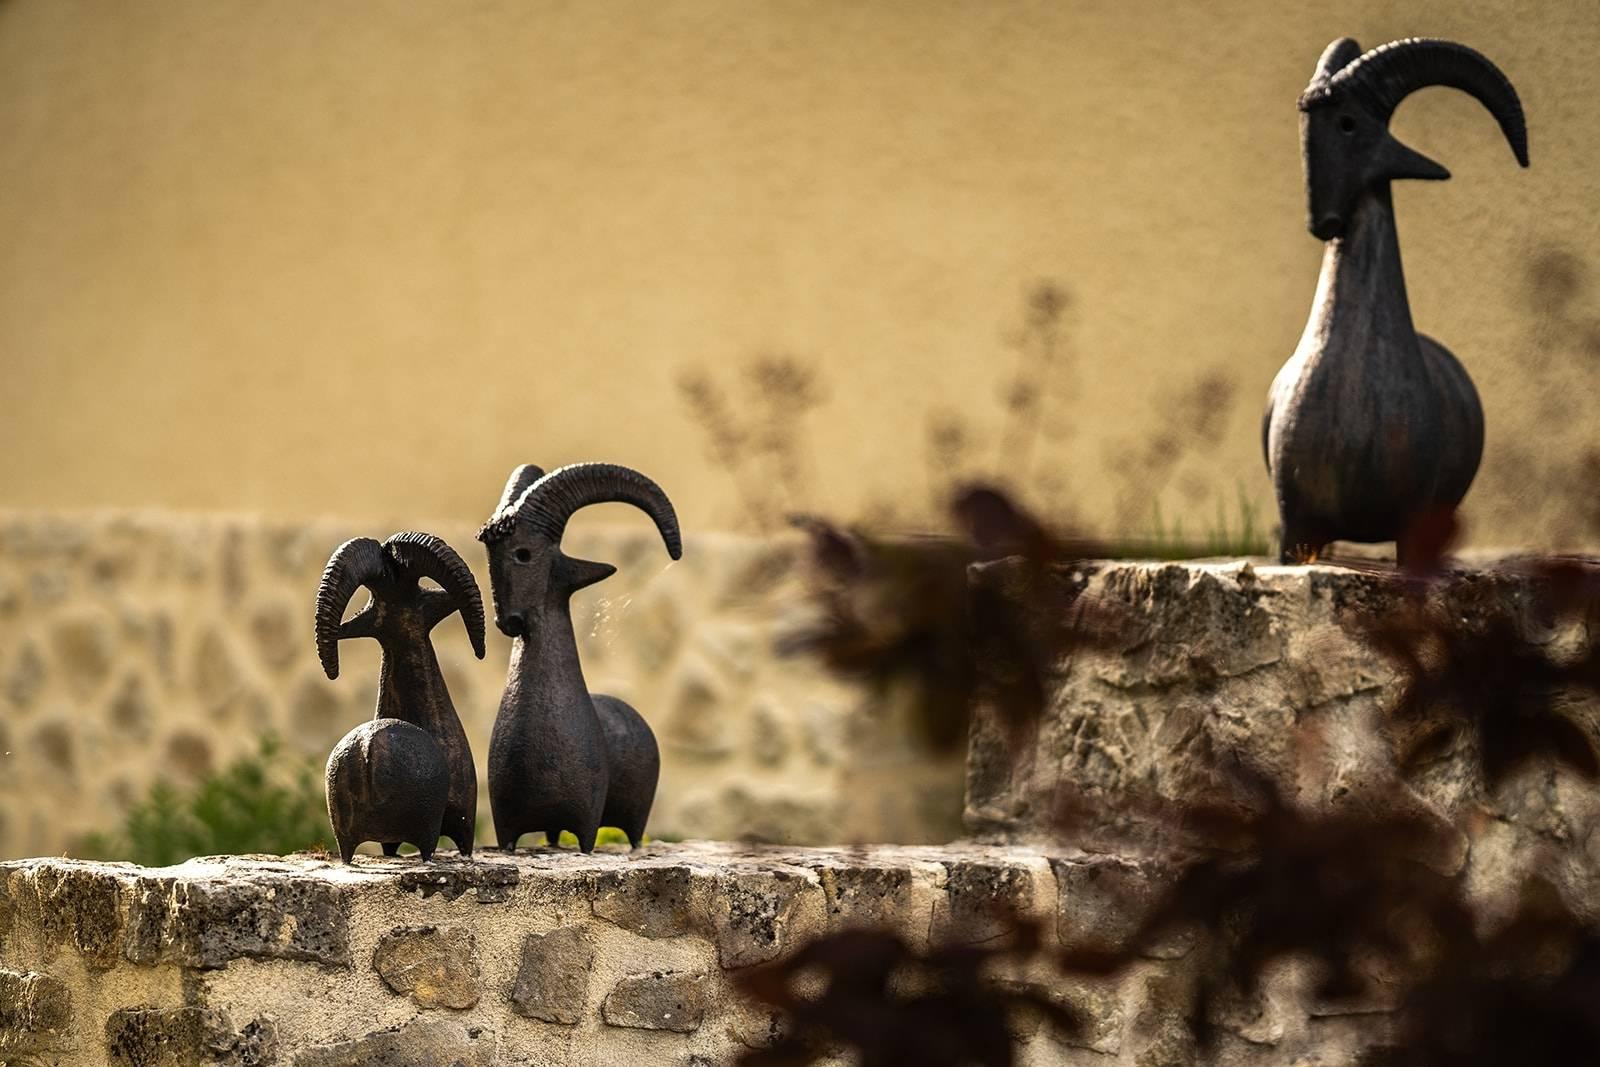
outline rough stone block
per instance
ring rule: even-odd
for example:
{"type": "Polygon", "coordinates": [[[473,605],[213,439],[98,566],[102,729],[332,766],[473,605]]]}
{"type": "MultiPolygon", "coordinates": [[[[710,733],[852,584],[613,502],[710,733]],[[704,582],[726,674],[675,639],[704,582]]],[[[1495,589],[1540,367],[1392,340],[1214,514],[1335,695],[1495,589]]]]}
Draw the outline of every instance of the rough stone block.
{"type": "Polygon", "coordinates": [[[223,876],[209,878],[186,875],[179,877],[139,877],[132,886],[126,956],[135,963],[166,963],[202,968],[220,967],[239,958],[298,960],[342,967],[351,967],[348,907],[351,889],[321,879],[291,876],[270,880],[223,876]]]}
{"type": "Polygon", "coordinates": [[[45,974],[0,969],[0,1062],[5,1062],[5,1054],[35,1052],[62,1047],[69,1041],[72,1017],[71,993],[62,982],[45,974]]]}
{"type": "Polygon", "coordinates": [[[221,1063],[233,1067],[266,1067],[277,1062],[276,1029],[270,1020],[256,1020],[237,1030],[226,1012],[208,1008],[184,1007],[175,1009],[133,1008],[112,1012],[104,1029],[107,1055],[113,1067],[204,1067],[221,1063]]]}
{"type": "Polygon", "coordinates": [[[689,1033],[699,1029],[707,1010],[707,975],[678,972],[652,972],[622,978],[606,997],[601,1011],[605,1022],[616,1027],[689,1033]]]}
{"type": "Polygon", "coordinates": [[[289,1067],[494,1067],[498,1062],[495,1033],[457,1020],[432,1017],[420,1017],[398,1028],[372,1032],[358,1039],[301,1050],[287,1061],[289,1067]]]}
{"type": "Polygon", "coordinates": [[[820,883],[809,872],[737,867],[720,873],[710,906],[714,937],[721,966],[731,969],[764,962],[776,958],[785,950],[788,931],[800,900],[806,893],[821,893],[820,883]]]}
{"type": "Polygon", "coordinates": [[[440,895],[452,902],[470,891],[478,903],[497,903],[506,901],[521,879],[517,868],[509,864],[485,861],[475,854],[472,860],[440,856],[430,865],[405,870],[399,873],[396,883],[403,892],[417,893],[424,898],[440,895]]]}
{"type": "Polygon", "coordinates": [[[122,948],[123,908],[122,883],[114,876],[94,868],[77,867],[65,868],[34,862],[0,875],[0,938],[13,925],[27,927],[33,941],[48,959],[63,947],[73,947],[91,968],[104,969],[114,965],[122,948]]]}
{"type": "Polygon", "coordinates": [[[593,941],[582,927],[566,926],[541,934],[529,934],[523,943],[518,970],[510,995],[513,1011],[520,1015],[562,1025],[574,1025],[582,1020],[587,1006],[590,975],[595,955],[593,941]]]}
{"type": "Polygon", "coordinates": [[[396,927],[380,939],[374,951],[373,966],[388,987],[397,993],[409,996],[421,1008],[440,1008],[465,1009],[477,1004],[482,992],[481,973],[473,933],[460,927],[396,927]]]}
{"type": "Polygon", "coordinates": [[[600,871],[593,876],[591,896],[593,912],[596,916],[632,932],[648,938],[665,938],[703,932],[710,926],[705,893],[708,879],[698,877],[688,865],[634,864],[626,868],[600,871]]]}
{"type": "Polygon", "coordinates": [[[1018,923],[1035,918],[1038,907],[1036,884],[1038,872],[1033,865],[982,859],[962,859],[947,861],[944,893],[937,898],[934,907],[931,939],[934,944],[977,944],[995,941],[1014,931],[1018,923]]]}
{"type": "MultiPolygon", "coordinates": [[[[1102,855],[1050,859],[1057,886],[1057,934],[1062,945],[1070,950],[1120,946],[1135,932],[1161,889],[1165,872],[1149,864],[1132,859],[1102,855]]],[[[1183,938],[1172,938],[1146,949],[1152,956],[1171,957],[1184,954],[1189,947],[1183,938]]]]}

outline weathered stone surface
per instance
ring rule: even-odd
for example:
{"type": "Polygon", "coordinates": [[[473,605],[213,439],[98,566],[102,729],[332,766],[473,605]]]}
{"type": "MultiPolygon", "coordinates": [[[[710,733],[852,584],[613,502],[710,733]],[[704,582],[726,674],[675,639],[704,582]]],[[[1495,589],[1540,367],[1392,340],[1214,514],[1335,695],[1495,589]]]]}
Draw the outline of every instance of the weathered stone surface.
{"type": "Polygon", "coordinates": [[[41,963],[49,961],[63,948],[74,949],[91,969],[107,969],[117,961],[122,946],[124,904],[122,883],[116,877],[98,869],[35,863],[8,870],[0,867],[0,936],[9,945],[13,930],[27,936],[41,963]]]}
{"type": "Polygon", "coordinates": [[[127,959],[140,963],[168,963],[201,968],[221,967],[238,958],[302,960],[344,967],[351,965],[348,911],[351,889],[316,879],[292,876],[271,880],[221,876],[141,877],[132,885],[126,949],[127,959]]]}
{"type": "Polygon", "coordinates": [[[737,868],[719,873],[716,890],[709,903],[719,961],[724,968],[737,968],[773,960],[784,951],[788,929],[802,894],[820,892],[820,883],[802,871],[770,870],[737,868]]]}
{"type": "Polygon", "coordinates": [[[71,993],[62,982],[45,974],[0,969],[0,1063],[4,1062],[7,1054],[18,1054],[59,1048],[69,1043],[72,1015],[71,993]]]}
{"type": "MultiPolygon", "coordinates": [[[[915,873],[910,867],[892,862],[864,860],[856,863],[829,863],[816,869],[826,896],[829,921],[834,927],[872,926],[902,927],[916,924],[915,873]]],[[[927,929],[925,917],[922,930],[927,929]]]]}
{"type": "Polygon", "coordinates": [[[115,641],[110,619],[97,610],[67,617],[58,622],[52,634],[51,646],[55,660],[73,689],[80,695],[89,695],[109,676],[115,655],[115,641]]]}
{"type": "Polygon", "coordinates": [[[473,934],[463,927],[398,927],[380,938],[374,951],[373,967],[389,988],[412,999],[421,1008],[468,1009],[478,1002],[482,991],[480,966],[473,934]]]}
{"type": "Polygon", "coordinates": [[[594,876],[591,900],[594,915],[647,938],[674,937],[705,930],[709,922],[705,892],[708,880],[696,877],[692,868],[682,864],[662,865],[650,864],[622,870],[600,872],[594,876]]]}
{"type": "Polygon", "coordinates": [[[398,1028],[372,1032],[358,1039],[301,1050],[287,1060],[289,1067],[495,1067],[497,1062],[495,1033],[459,1021],[434,1017],[420,1017],[398,1028]]]}
{"type": "MultiPolygon", "coordinates": [[[[1457,828],[1492,814],[1510,832],[1472,842],[1475,869],[1514,871],[1516,852],[1579,839],[1600,822],[1600,795],[1557,774],[1550,783],[1532,773],[1491,795],[1477,773],[1471,744],[1458,745],[1403,782],[1381,723],[1397,692],[1393,667],[1360,637],[1362,627],[1410,607],[1418,590],[1388,575],[1350,568],[1254,566],[1247,563],[1097,563],[1058,568],[1025,594],[1018,564],[1004,561],[975,568],[974,578],[1007,596],[1019,623],[1037,634],[1042,604],[1094,609],[1092,615],[1112,620],[1093,647],[1059,647],[1060,663],[1048,678],[1045,708],[1037,727],[1014,748],[993,716],[983,715],[974,730],[968,765],[967,824],[989,839],[1047,839],[1058,835],[1062,800],[1083,800],[1071,831],[1074,841],[1101,848],[1127,847],[1127,798],[1237,802],[1238,788],[1218,772],[1219,761],[1264,775],[1304,810],[1327,811],[1381,807],[1431,818],[1440,829],[1438,840],[1414,858],[1449,873],[1466,863],[1469,842],[1457,828]]],[[[1537,578],[1532,573],[1507,568],[1461,572],[1425,593],[1431,608],[1464,629],[1484,628],[1493,617],[1509,619],[1531,643],[1557,649],[1574,634],[1556,630],[1534,609],[1537,578]]],[[[1574,863],[1560,872],[1562,887],[1581,899],[1600,870],[1581,850],[1569,850],[1574,863]]],[[[1600,702],[1574,696],[1574,709],[1600,738],[1600,702]]]]}
{"type": "Polygon", "coordinates": [[[1037,908],[1036,869],[1029,864],[959,859],[944,863],[946,871],[945,891],[935,902],[931,939],[936,944],[962,943],[977,944],[996,941],[1014,930],[1018,921],[1033,918],[1037,908]]]}
{"type": "Polygon", "coordinates": [[[25,642],[18,648],[7,672],[4,684],[4,689],[7,699],[16,710],[25,711],[32,707],[46,676],[46,666],[40,653],[32,642],[25,642]]]}
{"type": "Polygon", "coordinates": [[[278,1052],[275,1028],[270,1020],[258,1019],[236,1030],[227,1013],[209,1008],[184,1007],[175,1009],[133,1008],[112,1012],[106,1023],[104,1036],[108,1057],[113,1067],[198,1067],[221,1064],[231,1067],[265,1067],[276,1062],[278,1052]]]}
{"type": "Polygon", "coordinates": [[[1103,1055],[1114,1056],[1120,1051],[1126,1019],[1121,989],[1113,982],[1072,980],[1058,974],[1051,974],[1036,981],[1002,980],[999,984],[1016,992],[1041,996],[1048,1002],[1082,1020],[1081,1030],[1065,1030],[1048,1021],[1037,1009],[1020,1009],[1011,1021],[1012,1034],[1025,1039],[1041,1035],[1056,1045],[1087,1049],[1103,1055]]]}
{"type": "MultiPolygon", "coordinates": [[[[1161,871],[1139,860],[1103,855],[1089,855],[1079,857],[1053,858],[1049,861],[1057,882],[1057,934],[1062,945],[1071,949],[1121,946],[1135,930],[1163,885],[1161,871]]],[[[1164,957],[1182,954],[1188,946],[1180,939],[1149,948],[1150,954],[1164,957]]]]}
{"type": "Polygon", "coordinates": [[[458,857],[436,856],[434,863],[403,869],[397,873],[397,885],[401,891],[415,893],[424,898],[439,895],[452,902],[470,891],[478,903],[498,903],[507,900],[520,879],[518,868],[507,863],[487,862],[475,855],[475,859],[465,860],[458,857]]]}
{"type": "Polygon", "coordinates": [[[589,982],[595,954],[592,938],[580,927],[566,926],[541,934],[529,934],[523,942],[518,970],[510,994],[513,1011],[523,1016],[563,1025],[575,1025],[583,1019],[588,999],[589,982]]]}
{"type": "Polygon", "coordinates": [[[660,971],[623,977],[606,997],[602,1007],[603,1021],[612,1026],[635,1029],[660,1030],[689,1033],[699,1029],[706,1011],[708,977],[703,974],[660,971]]]}

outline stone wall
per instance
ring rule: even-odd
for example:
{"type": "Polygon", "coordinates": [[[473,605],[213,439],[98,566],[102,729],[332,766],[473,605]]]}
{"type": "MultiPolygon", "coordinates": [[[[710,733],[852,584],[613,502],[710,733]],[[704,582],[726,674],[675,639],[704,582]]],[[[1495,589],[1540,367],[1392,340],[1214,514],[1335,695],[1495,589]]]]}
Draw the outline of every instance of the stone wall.
{"type": "MultiPolygon", "coordinates": [[[[341,678],[331,683],[319,671],[312,640],[311,611],[318,580],[331,549],[352,535],[386,536],[406,522],[275,524],[244,519],[158,515],[49,516],[11,512],[0,519],[0,856],[59,854],[90,831],[108,831],[156,775],[186,782],[253,748],[262,729],[278,732],[293,752],[321,760],[344,732],[372,714],[379,658],[374,641],[344,642],[341,678]]],[[[663,774],[650,830],[654,834],[812,843],[948,841],[960,831],[960,758],[929,761],[893,709],[866,710],[864,694],[821,674],[810,662],[774,657],[772,640],[799,600],[794,542],[690,534],[682,561],[671,564],[649,524],[608,527],[575,523],[566,543],[574,554],[620,564],[619,575],[574,597],[575,623],[590,687],[634,702],[663,744],[663,774]]],[[[451,619],[434,633],[436,649],[483,774],[489,733],[503,685],[509,644],[490,624],[487,658],[473,660],[459,622],[451,619]]],[[[483,553],[471,527],[421,523],[463,554],[488,597],[483,553]]]]}
{"type": "MultiPolygon", "coordinates": [[[[1486,787],[1471,734],[1456,737],[1407,777],[1400,774],[1384,721],[1399,694],[1394,666],[1361,637],[1361,626],[1410,609],[1420,588],[1374,570],[1331,566],[1288,567],[1230,563],[1097,563],[1055,570],[1044,589],[1025,586],[1016,560],[979,567],[974,579],[1002,593],[1025,628],[1040,634],[1040,608],[1101,620],[1101,639],[1057,649],[1038,726],[1013,745],[992,715],[979,716],[969,753],[966,819],[981,840],[1041,841],[1059,837],[1062,802],[1089,796],[1095,803],[1074,806],[1074,839],[1116,839],[1130,829],[1121,817],[1131,799],[1237,799],[1238,794],[1216,773],[1219,763],[1235,763],[1267,777],[1293,805],[1317,812],[1379,810],[1414,813],[1437,826],[1446,844],[1424,860],[1444,870],[1462,870],[1485,899],[1513,888],[1534,869],[1560,887],[1571,904],[1600,919],[1600,787],[1550,760],[1534,761],[1494,790],[1486,787]]],[[[1432,585],[1425,603],[1463,633],[1488,633],[1503,619],[1522,642],[1558,663],[1600,636],[1541,608],[1540,577],[1514,560],[1432,585]]],[[[1556,696],[1592,741],[1600,737],[1600,701],[1576,688],[1556,696]]],[[[1437,641],[1420,647],[1421,662],[1432,671],[1441,664],[1437,641]]],[[[1490,668],[1481,675],[1484,686],[1518,684],[1490,668]]]]}
{"type": "MultiPolygon", "coordinates": [[[[777,957],[818,933],[862,923],[887,924],[914,945],[985,941],[1006,935],[994,916],[997,902],[1043,924],[1052,945],[1094,914],[1097,884],[1109,865],[1138,877],[1138,866],[1075,853],[979,846],[782,849],[693,843],[652,846],[641,855],[532,852],[465,863],[359,857],[352,868],[309,857],[207,859],[158,870],[57,859],[0,863],[0,1062],[81,1067],[447,1065],[718,1067],[782,1034],[782,1022],[739,996],[732,983],[740,970],[777,957]]],[[[1007,978],[1023,984],[1045,979],[1057,1000],[1084,1014],[1087,1025],[1073,1036],[1019,1018],[1023,1064],[1143,1065],[1185,1062],[1161,981],[1172,962],[1151,959],[1119,981],[1064,981],[1021,969],[1007,978]]],[[[1285,1063],[1302,1046],[1336,1053],[1353,1037],[1347,1019],[1315,1018],[1275,1005],[1230,1040],[1230,1063],[1285,1063]]]]}

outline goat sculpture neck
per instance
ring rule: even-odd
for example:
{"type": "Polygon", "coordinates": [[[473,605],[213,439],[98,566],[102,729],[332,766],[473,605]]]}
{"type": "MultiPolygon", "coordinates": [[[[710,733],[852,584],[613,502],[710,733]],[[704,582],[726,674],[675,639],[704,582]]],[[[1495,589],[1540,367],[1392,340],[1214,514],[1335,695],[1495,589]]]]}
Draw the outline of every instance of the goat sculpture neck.
{"type": "Polygon", "coordinates": [[[616,698],[589,692],[582,670],[569,608],[572,594],[613,574],[614,566],[568,557],[560,548],[567,521],[581,507],[607,501],[630,503],[651,515],[673,559],[682,555],[676,517],[668,498],[654,482],[633,470],[609,464],[578,464],[546,474],[530,464],[514,470],[496,510],[479,535],[488,552],[496,625],[514,641],[507,681],[492,735],[489,758],[489,791],[497,839],[502,849],[513,850],[522,834],[543,831],[553,847],[562,831],[572,831],[584,851],[592,850],[600,825],[619,827],[635,845],[642,838],[659,771],[659,754],[652,731],[634,709],[616,698]]]}
{"type": "Polygon", "coordinates": [[[1381,348],[1417,353],[1420,345],[1414,329],[1404,276],[1390,188],[1387,183],[1369,191],[1358,200],[1346,235],[1326,242],[1319,278],[1301,349],[1312,346],[1372,352],[1381,348]]]}
{"type": "Polygon", "coordinates": [[[1262,424],[1262,445],[1281,515],[1280,558],[1284,563],[1314,558],[1330,541],[1396,541],[1401,562],[1406,564],[1410,532],[1426,529],[1440,512],[1453,512],[1475,477],[1483,444],[1483,412],[1471,379],[1448,349],[1415,331],[1403,273],[1390,189],[1396,179],[1448,179],[1446,169],[1394,139],[1387,126],[1394,110],[1408,94],[1427,85],[1448,85],[1471,93],[1496,117],[1520,164],[1527,164],[1526,130],[1519,100],[1506,77],[1478,52],[1452,42],[1417,39],[1394,42],[1365,53],[1349,38],[1327,47],[1299,104],[1310,232],[1327,243],[1311,311],[1297,349],[1273,382],[1262,424]]]}

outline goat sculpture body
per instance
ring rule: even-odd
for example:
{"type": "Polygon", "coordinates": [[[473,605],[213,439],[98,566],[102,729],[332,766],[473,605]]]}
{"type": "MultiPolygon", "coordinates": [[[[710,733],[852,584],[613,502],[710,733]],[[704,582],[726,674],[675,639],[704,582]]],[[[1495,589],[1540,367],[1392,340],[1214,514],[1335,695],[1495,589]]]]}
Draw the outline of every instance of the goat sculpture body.
{"type": "Polygon", "coordinates": [[[618,827],[636,848],[642,838],[659,774],[659,753],[654,735],[641,716],[622,700],[588,692],[578,655],[568,604],[573,593],[614,574],[615,566],[571,558],[559,549],[567,521],[580,507],[603,502],[626,502],[652,517],[673,560],[682,556],[676,515],[669,500],[653,481],[626,467],[594,463],[566,466],[548,474],[528,464],[514,470],[494,514],[479,535],[488,552],[496,625],[514,641],[508,679],[490,741],[488,779],[492,815],[499,846],[510,852],[523,834],[544,831],[550,846],[557,845],[562,830],[573,832],[582,851],[591,852],[601,825],[618,827]]]}
{"type": "Polygon", "coordinates": [[[478,587],[464,561],[441,538],[407,531],[382,542],[360,537],[341,545],[329,560],[317,596],[316,637],[321,664],[330,680],[338,676],[338,640],[367,636],[379,641],[383,656],[375,719],[352,730],[336,747],[329,761],[327,783],[330,816],[342,857],[349,863],[356,845],[365,840],[379,840],[387,855],[395,855],[403,840],[416,844],[424,859],[430,858],[441,835],[450,837],[464,857],[473,851],[478,783],[470,747],[451,700],[428,634],[437,624],[459,609],[477,658],[484,657],[484,611],[478,587]],[[361,585],[371,592],[371,601],[351,620],[341,621],[346,605],[361,585]],[[423,577],[438,583],[439,590],[421,587],[423,577]]]}
{"type": "Polygon", "coordinates": [[[1492,112],[1522,166],[1528,165],[1525,123],[1516,91],[1492,62],[1473,50],[1447,41],[1412,39],[1388,43],[1365,54],[1347,37],[1327,47],[1299,104],[1311,234],[1328,243],[1311,312],[1298,348],[1273,381],[1262,426],[1262,444],[1281,516],[1280,554],[1283,562],[1315,557],[1330,541],[1396,541],[1404,563],[1405,535],[1420,518],[1455,507],[1465,495],[1478,469],[1484,439],[1483,413],[1471,378],[1449,350],[1414,329],[1402,270],[1390,189],[1393,179],[1446,179],[1449,171],[1395,140],[1387,129],[1392,112],[1409,93],[1429,85],[1448,85],[1471,93],[1492,112]]]}

